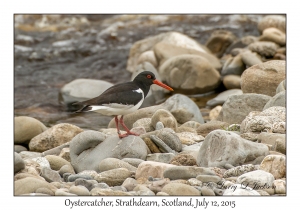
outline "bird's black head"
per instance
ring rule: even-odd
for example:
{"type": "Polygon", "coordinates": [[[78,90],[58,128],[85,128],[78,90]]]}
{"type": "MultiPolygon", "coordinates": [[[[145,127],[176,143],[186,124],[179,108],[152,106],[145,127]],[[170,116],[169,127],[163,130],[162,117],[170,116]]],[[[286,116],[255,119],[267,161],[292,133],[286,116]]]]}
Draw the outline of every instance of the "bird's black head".
{"type": "Polygon", "coordinates": [[[152,72],[148,71],[144,71],[140,73],[134,78],[134,81],[141,82],[145,84],[146,85],[152,86],[150,85],[154,84],[153,81],[157,79],[156,78],[154,74],[152,72]]]}
{"type": "Polygon", "coordinates": [[[168,90],[172,91],[174,90],[170,87],[157,80],[155,76],[152,72],[148,71],[143,71],[135,77],[133,81],[137,84],[141,84],[138,86],[142,86],[146,87],[147,90],[148,88],[148,91],[145,91],[148,93],[149,89],[152,84],[155,84],[160,86],[168,90]]]}

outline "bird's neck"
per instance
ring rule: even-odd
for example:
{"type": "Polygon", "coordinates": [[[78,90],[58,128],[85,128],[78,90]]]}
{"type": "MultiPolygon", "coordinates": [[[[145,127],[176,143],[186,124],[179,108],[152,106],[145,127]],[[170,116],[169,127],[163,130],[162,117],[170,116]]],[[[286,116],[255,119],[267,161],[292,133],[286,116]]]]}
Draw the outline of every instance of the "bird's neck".
{"type": "Polygon", "coordinates": [[[135,82],[140,89],[142,89],[142,90],[144,93],[144,99],[146,97],[150,89],[150,86],[149,85],[145,85],[145,84],[141,82],[135,81],[135,82]]]}

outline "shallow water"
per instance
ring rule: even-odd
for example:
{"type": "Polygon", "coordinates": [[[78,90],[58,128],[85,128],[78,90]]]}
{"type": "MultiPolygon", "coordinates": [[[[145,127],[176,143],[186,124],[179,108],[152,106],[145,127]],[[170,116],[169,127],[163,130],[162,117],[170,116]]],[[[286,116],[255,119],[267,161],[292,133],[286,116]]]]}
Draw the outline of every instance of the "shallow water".
{"type": "MultiPolygon", "coordinates": [[[[40,120],[48,127],[58,123],[67,122],[88,129],[96,129],[106,127],[111,118],[97,114],[74,114],[60,103],[59,92],[61,87],[75,79],[82,78],[102,79],[114,83],[129,81],[132,73],[125,71],[130,48],[136,41],[164,32],[177,31],[185,34],[204,44],[214,30],[223,29],[231,31],[240,38],[246,35],[258,36],[257,23],[264,15],[221,15],[216,15],[99,15],[57,15],[53,17],[37,15],[15,16],[15,38],[19,35],[26,35],[32,38],[31,42],[16,40],[15,45],[28,47],[28,49],[15,48],[14,73],[14,116],[30,116],[40,120]],[[97,39],[97,34],[120,21],[117,32],[101,36],[100,43],[97,39]],[[74,40],[73,44],[61,51],[52,43],[63,40],[74,40]],[[99,44],[97,49],[92,48],[99,44]]],[[[214,97],[217,93],[199,97],[192,97],[202,111],[205,119],[209,110],[205,108],[206,101],[214,97]]]]}

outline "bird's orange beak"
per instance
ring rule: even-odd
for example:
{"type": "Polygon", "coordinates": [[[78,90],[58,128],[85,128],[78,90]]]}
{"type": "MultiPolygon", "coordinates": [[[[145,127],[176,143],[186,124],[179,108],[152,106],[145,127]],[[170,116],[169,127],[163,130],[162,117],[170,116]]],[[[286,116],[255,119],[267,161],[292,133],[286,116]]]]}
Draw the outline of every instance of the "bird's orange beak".
{"type": "Polygon", "coordinates": [[[153,83],[162,87],[168,90],[173,91],[173,89],[165,84],[164,84],[161,82],[155,79],[154,81],[153,79],[153,83]]]}

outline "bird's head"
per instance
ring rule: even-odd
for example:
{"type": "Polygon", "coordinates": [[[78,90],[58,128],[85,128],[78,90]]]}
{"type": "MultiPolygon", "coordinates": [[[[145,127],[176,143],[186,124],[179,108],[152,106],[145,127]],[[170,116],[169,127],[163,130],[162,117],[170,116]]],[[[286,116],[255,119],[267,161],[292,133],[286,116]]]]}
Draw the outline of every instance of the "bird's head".
{"type": "Polygon", "coordinates": [[[149,71],[146,71],[142,72],[135,77],[134,80],[135,81],[144,83],[145,85],[149,85],[149,86],[153,84],[159,85],[160,86],[168,90],[173,91],[173,89],[165,84],[156,79],[155,75],[151,72],[149,71]]]}

